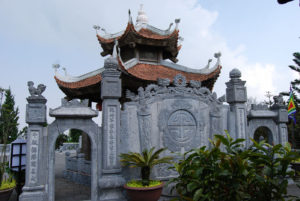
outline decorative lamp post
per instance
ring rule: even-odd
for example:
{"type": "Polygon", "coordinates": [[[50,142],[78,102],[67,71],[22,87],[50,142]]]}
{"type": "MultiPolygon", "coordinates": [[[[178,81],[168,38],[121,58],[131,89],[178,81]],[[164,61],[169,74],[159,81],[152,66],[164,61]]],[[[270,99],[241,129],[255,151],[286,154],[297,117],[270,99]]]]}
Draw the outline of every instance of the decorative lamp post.
{"type": "Polygon", "coordinates": [[[11,143],[11,151],[10,166],[11,170],[18,173],[17,180],[17,188],[18,200],[21,193],[21,187],[22,189],[21,179],[22,171],[25,170],[26,166],[26,140],[24,139],[19,138],[17,139],[11,143]]]}

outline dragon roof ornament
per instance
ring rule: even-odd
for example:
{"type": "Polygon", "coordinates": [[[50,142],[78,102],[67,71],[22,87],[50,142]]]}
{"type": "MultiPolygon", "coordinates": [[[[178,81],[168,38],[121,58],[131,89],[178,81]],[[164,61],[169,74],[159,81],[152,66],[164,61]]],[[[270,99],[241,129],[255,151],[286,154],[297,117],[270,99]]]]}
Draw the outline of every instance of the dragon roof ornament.
{"type": "Polygon", "coordinates": [[[147,100],[156,97],[160,97],[168,95],[172,96],[177,95],[183,95],[194,96],[201,99],[205,102],[215,102],[218,104],[222,104],[225,100],[224,96],[218,98],[215,92],[212,93],[208,88],[201,86],[201,82],[192,80],[188,83],[184,75],[178,74],[174,77],[174,81],[171,86],[170,80],[166,78],[158,78],[157,81],[158,84],[151,84],[144,88],[142,87],[138,88],[138,94],[133,93],[129,90],[126,91],[126,97],[132,101],[138,102],[142,104],[146,104],[147,100]]]}

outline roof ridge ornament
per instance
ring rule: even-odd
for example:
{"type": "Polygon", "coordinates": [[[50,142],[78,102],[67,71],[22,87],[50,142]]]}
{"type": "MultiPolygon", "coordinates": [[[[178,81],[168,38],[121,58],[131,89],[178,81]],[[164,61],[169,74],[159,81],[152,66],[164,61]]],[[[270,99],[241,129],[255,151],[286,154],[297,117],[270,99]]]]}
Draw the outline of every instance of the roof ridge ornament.
{"type": "Polygon", "coordinates": [[[98,29],[99,31],[100,27],[99,25],[94,25],[93,28],[94,28],[96,32],[96,36],[98,33],[98,29]]]}
{"type": "Polygon", "coordinates": [[[178,27],[180,22],[180,18],[176,19],[175,20],[176,25],[175,30],[178,30],[178,27]]]}
{"type": "Polygon", "coordinates": [[[143,9],[143,4],[140,4],[140,10],[138,11],[138,15],[136,21],[136,26],[140,25],[140,26],[144,24],[148,24],[148,18],[146,14],[143,9]]]}
{"type": "Polygon", "coordinates": [[[167,30],[165,31],[168,32],[170,31],[172,26],[173,26],[173,22],[172,24],[171,22],[167,30]]]}
{"type": "Polygon", "coordinates": [[[212,59],[209,59],[207,64],[206,67],[203,68],[208,69],[210,65],[210,64],[212,61],[212,59]]]}
{"type": "Polygon", "coordinates": [[[57,70],[60,68],[60,64],[52,64],[52,68],[54,68],[55,72],[55,74],[57,74],[57,70]]]}
{"type": "Polygon", "coordinates": [[[118,54],[117,47],[118,49],[118,40],[115,39],[114,42],[113,52],[112,56],[113,58],[117,58],[118,54]]]}
{"type": "Polygon", "coordinates": [[[133,24],[131,13],[130,8],[128,11],[128,22],[129,24],[133,24]]]}

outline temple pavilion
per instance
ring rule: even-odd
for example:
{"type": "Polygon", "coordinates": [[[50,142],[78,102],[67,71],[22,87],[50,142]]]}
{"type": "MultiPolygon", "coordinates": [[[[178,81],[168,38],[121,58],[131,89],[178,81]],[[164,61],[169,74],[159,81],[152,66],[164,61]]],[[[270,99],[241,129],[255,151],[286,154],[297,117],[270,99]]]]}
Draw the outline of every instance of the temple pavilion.
{"type": "MultiPolygon", "coordinates": [[[[175,75],[180,74],[186,77],[187,81],[193,80],[201,82],[202,85],[212,90],[221,70],[220,59],[220,52],[214,55],[217,60],[216,64],[212,67],[210,67],[211,58],[203,69],[194,69],[181,65],[177,64],[178,60],[177,57],[181,47],[180,42],[182,39],[179,35],[179,19],[175,19],[175,27],[172,22],[167,29],[162,30],[148,24],[148,18],[141,5],[135,24],[133,23],[131,15],[129,10],[129,19],[125,30],[112,34],[107,33],[104,29],[99,30],[102,33],[97,32],[96,36],[103,50],[101,56],[111,55],[117,58],[119,65],[119,71],[121,72],[122,88],[122,96],[119,102],[123,103],[127,101],[125,94],[127,89],[135,93],[139,87],[145,87],[152,83],[157,83],[157,78],[167,78],[172,82],[175,75]]],[[[95,101],[99,110],[101,110],[101,82],[102,78],[101,74],[105,68],[101,68],[83,75],[74,77],[70,76],[63,76],[57,73],[54,77],[60,89],[64,92],[68,99],[89,99],[90,103],[95,101]]],[[[93,27],[97,30],[101,28],[97,26],[93,27]]]]}

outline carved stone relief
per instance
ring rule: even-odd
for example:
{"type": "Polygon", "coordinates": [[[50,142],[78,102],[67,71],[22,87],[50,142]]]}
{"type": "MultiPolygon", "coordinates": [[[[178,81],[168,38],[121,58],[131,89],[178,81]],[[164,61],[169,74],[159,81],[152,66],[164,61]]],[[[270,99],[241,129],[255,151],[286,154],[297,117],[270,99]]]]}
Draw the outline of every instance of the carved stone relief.
{"type": "Polygon", "coordinates": [[[200,145],[200,135],[197,131],[197,122],[195,116],[192,111],[192,106],[186,101],[175,101],[171,106],[171,110],[166,109],[161,111],[159,117],[159,128],[163,134],[163,145],[169,149],[170,151],[177,152],[187,151],[191,149],[200,145]]]}
{"type": "Polygon", "coordinates": [[[185,77],[179,74],[174,77],[173,87],[170,83],[170,79],[166,79],[158,78],[158,85],[154,84],[149,84],[144,90],[141,86],[138,90],[138,94],[137,95],[127,89],[126,93],[126,97],[131,100],[139,103],[144,105],[153,97],[164,97],[169,96],[180,95],[194,97],[208,104],[214,102],[218,104],[222,104],[222,101],[218,100],[215,93],[212,94],[209,89],[205,87],[201,87],[201,82],[191,80],[189,84],[190,87],[187,86],[188,84],[185,77]]]}
{"type": "Polygon", "coordinates": [[[138,112],[139,129],[140,137],[141,151],[145,149],[149,149],[152,148],[151,137],[151,132],[152,134],[151,127],[152,124],[151,119],[151,114],[148,107],[146,106],[143,107],[142,106],[138,112]]]}

